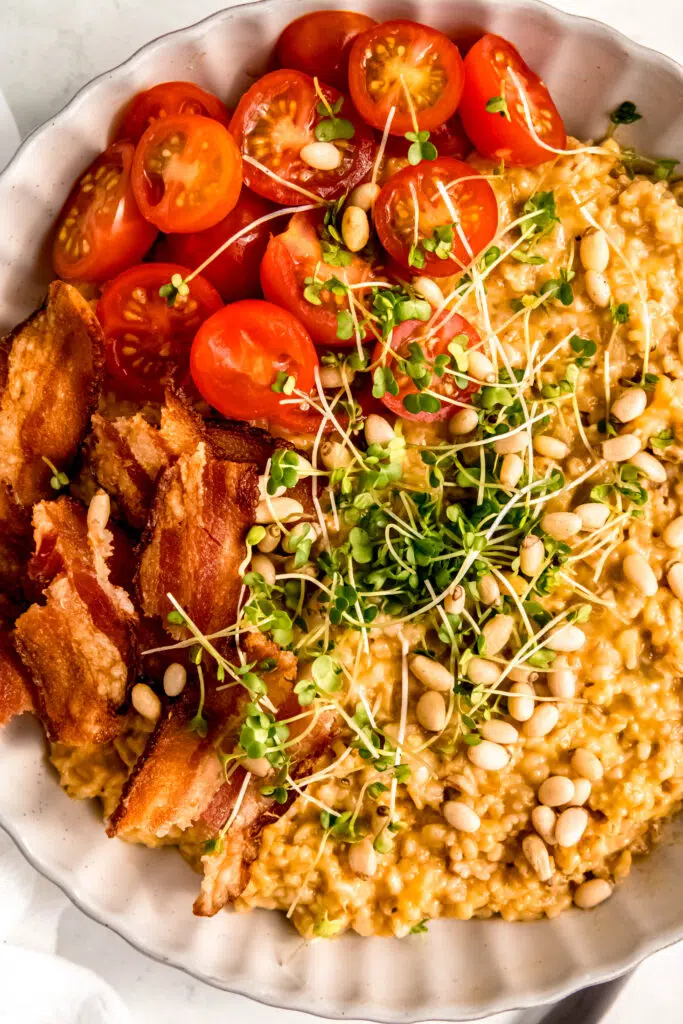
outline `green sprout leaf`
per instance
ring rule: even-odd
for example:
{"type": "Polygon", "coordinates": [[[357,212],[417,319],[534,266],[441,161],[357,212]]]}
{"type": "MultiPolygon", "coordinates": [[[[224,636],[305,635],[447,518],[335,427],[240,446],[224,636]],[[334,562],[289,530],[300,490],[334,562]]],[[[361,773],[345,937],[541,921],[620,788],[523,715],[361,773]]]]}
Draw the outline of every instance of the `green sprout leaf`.
{"type": "Polygon", "coordinates": [[[511,118],[506,100],[503,96],[495,96],[488,100],[485,107],[486,111],[491,114],[498,114],[511,122],[511,118]]]}

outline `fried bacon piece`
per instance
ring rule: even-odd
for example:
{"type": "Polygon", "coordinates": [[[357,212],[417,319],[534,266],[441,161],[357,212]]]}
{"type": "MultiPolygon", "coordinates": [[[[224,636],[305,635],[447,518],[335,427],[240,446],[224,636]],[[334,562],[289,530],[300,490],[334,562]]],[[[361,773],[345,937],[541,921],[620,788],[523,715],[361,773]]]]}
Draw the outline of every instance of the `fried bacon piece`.
{"type": "MultiPolygon", "coordinates": [[[[163,837],[177,838],[199,819],[221,787],[224,774],[216,751],[225,743],[227,750],[235,745],[244,706],[249,698],[245,689],[237,685],[217,692],[215,678],[208,680],[204,713],[208,728],[204,738],[190,728],[190,724],[197,711],[198,695],[194,688],[187,687],[179,701],[171,704],[157,726],[126,784],[118,807],[112,816],[107,830],[109,835],[153,846],[163,837]]],[[[277,706],[291,693],[296,670],[296,659],[257,633],[246,638],[243,648],[248,661],[262,661],[265,657],[274,658],[276,664],[272,671],[262,675],[271,701],[277,706]]]]}
{"type": "Polygon", "coordinates": [[[17,502],[26,507],[49,495],[51,470],[42,457],[47,458],[61,471],[76,454],[96,401],[103,369],[103,339],[99,324],[89,305],[75,288],[58,280],[50,285],[45,305],[0,342],[0,482],[10,487],[17,502]]]}
{"type": "Polygon", "coordinates": [[[30,677],[15,650],[10,632],[3,629],[0,633],[0,726],[4,725],[15,716],[33,710],[33,701],[30,677]]]}
{"type": "Polygon", "coordinates": [[[92,416],[92,430],[87,444],[89,464],[97,481],[118,503],[127,520],[134,528],[144,528],[155,490],[158,476],[169,464],[169,453],[157,428],[151,424],[139,413],[134,416],[108,419],[97,413],[92,416]]]}
{"type": "Polygon", "coordinates": [[[13,499],[9,487],[0,482],[0,592],[9,606],[24,601],[25,595],[25,572],[31,549],[31,527],[29,510],[21,508],[13,499]]]}
{"type": "Polygon", "coordinates": [[[44,604],[34,604],[16,621],[15,643],[23,661],[31,673],[36,691],[37,709],[49,738],[77,746],[89,743],[105,743],[118,734],[121,721],[115,711],[123,703],[136,666],[135,627],[138,619],[127,592],[109,579],[109,562],[114,552],[112,532],[92,521],[89,527],[84,506],[65,496],[53,502],[38,502],[33,513],[35,552],[29,567],[30,575],[44,586],[44,604]]]}
{"type": "Polygon", "coordinates": [[[254,520],[254,513],[258,498],[258,473],[254,464],[240,464],[214,458],[202,441],[190,455],[182,455],[161,477],[146,533],[137,586],[145,615],[165,618],[172,607],[166,595],[171,593],[202,632],[211,633],[234,622],[242,583],[237,571],[246,553],[245,537],[254,520]]]}

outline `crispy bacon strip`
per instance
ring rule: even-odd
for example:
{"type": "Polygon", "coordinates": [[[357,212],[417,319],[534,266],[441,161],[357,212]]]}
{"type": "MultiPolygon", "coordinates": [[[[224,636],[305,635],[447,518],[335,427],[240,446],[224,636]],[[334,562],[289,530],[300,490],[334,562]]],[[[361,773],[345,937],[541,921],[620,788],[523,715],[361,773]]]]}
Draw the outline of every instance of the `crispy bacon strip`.
{"type": "Polygon", "coordinates": [[[57,280],[50,286],[45,306],[16,328],[0,344],[0,387],[0,481],[9,487],[20,505],[29,506],[51,493],[49,482],[52,472],[41,457],[46,456],[60,469],[64,469],[75,455],[96,401],[103,369],[103,339],[99,324],[89,305],[76,289],[57,280]]]}
{"type": "Polygon", "coordinates": [[[158,430],[139,413],[134,416],[108,419],[97,413],[92,416],[92,428],[87,447],[89,464],[98,482],[118,503],[128,522],[133,526],[141,529],[145,525],[159,474],[170,463],[168,450],[158,430]]]}
{"type": "Polygon", "coordinates": [[[10,632],[3,629],[0,633],[0,726],[4,725],[13,717],[33,710],[33,700],[30,677],[15,650],[10,632]]]}
{"type": "Polygon", "coordinates": [[[120,720],[115,711],[122,704],[136,667],[135,627],[138,619],[127,592],[110,581],[108,564],[113,552],[113,537],[108,529],[88,528],[85,508],[70,498],[63,497],[53,502],[39,502],[34,509],[35,553],[30,564],[30,574],[43,585],[45,604],[34,604],[16,621],[15,643],[23,661],[31,673],[35,685],[38,712],[50,739],[78,746],[88,743],[104,743],[119,733],[120,720]]]}

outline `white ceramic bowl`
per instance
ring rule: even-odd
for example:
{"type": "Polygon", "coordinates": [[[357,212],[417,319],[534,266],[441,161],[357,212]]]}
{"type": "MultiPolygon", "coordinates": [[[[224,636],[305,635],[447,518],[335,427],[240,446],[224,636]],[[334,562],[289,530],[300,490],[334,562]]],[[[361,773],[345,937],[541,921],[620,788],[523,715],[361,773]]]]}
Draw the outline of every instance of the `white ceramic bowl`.
{"type": "MultiPolygon", "coordinates": [[[[556,920],[513,925],[502,921],[439,922],[430,926],[428,935],[404,940],[362,939],[354,935],[304,946],[279,914],[260,912],[245,916],[223,913],[211,920],[193,918],[190,910],[198,881],[173,850],[149,851],[106,839],[94,807],[67,799],[46,766],[37,723],[20,719],[0,734],[0,823],[42,873],[58,884],[84,912],[111,927],[140,950],[215,985],[276,1005],[330,1016],[395,1021],[472,1018],[500,1010],[543,1002],[619,974],[652,952],[683,936],[683,844],[675,842],[676,823],[668,827],[668,838],[607,903],[591,913],[572,911],[556,920]]],[[[683,156],[683,71],[670,60],[637,45],[599,23],[566,15],[531,0],[265,0],[221,12],[203,22],[152,42],[122,66],[90,83],[59,115],[31,135],[0,179],[0,320],[9,327],[39,303],[51,274],[44,243],[73,178],[106,143],[112,115],[134,92],[166,79],[190,79],[230,100],[249,84],[249,74],[262,72],[269,49],[284,25],[303,12],[326,6],[364,10],[378,18],[411,17],[459,35],[482,27],[510,38],[548,82],[570,131],[584,137],[604,132],[608,112],[624,99],[636,101],[645,118],[622,134],[645,151],[661,156],[683,156]]]]}

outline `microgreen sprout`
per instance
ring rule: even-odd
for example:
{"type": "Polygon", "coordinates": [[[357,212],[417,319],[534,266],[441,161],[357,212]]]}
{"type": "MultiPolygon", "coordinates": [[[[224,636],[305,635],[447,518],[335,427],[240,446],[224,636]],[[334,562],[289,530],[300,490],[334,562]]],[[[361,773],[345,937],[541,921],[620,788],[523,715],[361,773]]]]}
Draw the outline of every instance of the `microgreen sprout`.
{"type": "Polygon", "coordinates": [[[53,490],[58,491],[69,484],[69,477],[65,472],[58,470],[56,466],[45,456],[41,456],[42,461],[46,464],[51,471],[52,475],[50,479],[50,485],[53,490]]]}
{"type": "Polygon", "coordinates": [[[497,114],[511,122],[511,118],[506,100],[504,96],[501,95],[490,98],[485,105],[486,112],[493,114],[497,114]]]}

